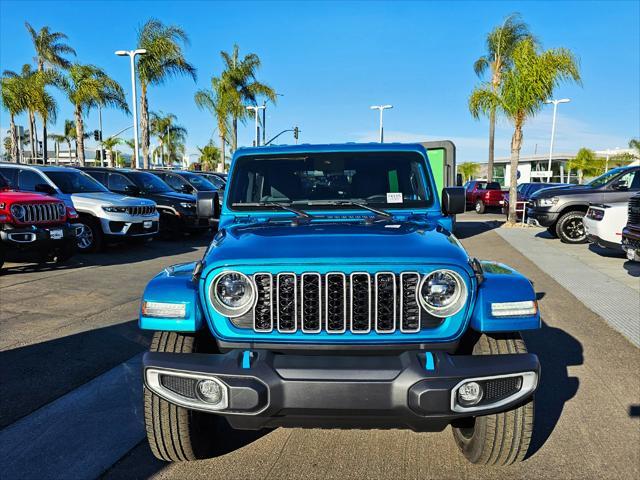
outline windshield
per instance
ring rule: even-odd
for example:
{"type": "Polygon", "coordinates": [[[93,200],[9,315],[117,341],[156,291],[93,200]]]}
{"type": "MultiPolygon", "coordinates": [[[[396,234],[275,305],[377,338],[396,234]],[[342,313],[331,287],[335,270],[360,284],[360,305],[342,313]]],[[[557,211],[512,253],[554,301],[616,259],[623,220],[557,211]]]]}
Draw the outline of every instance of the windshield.
{"type": "Polygon", "coordinates": [[[278,202],[283,204],[304,205],[306,209],[325,209],[354,208],[339,202],[352,201],[387,208],[398,208],[427,207],[433,204],[433,193],[425,183],[425,158],[415,152],[343,152],[311,154],[303,156],[259,157],[239,157],[234,170],[228,202],[229,206],[234,209],[273,208],[266,205],[260,206],[255,204],[267,202],[278,202]]]}
{"type": "Polygon", "coordinates": [[[185,174],[184,176],[193,187],[198,191],[213,191],[217,190],[215,186],[207,179],[198,175],[192,174],[185,174]]]}
{"type": "Polygon", "coordinates": [[[224,189],[225,187],[225,181],[221,178],[215,175],[207,174],[200,174],[204,177],[210,182],[217,188],[220,189],[224,189]]]}
{"type": "Polygon", "coordinates": [[[108,192],[110,191],[91,176],[80,171],[70,171],[46,171],[45,173],[62,192],[66,194],[104,192],[108,192]]]}
{"type": "Polygon", "coordinates": [[[0,190],[10,189],[11,187],[9,182],[8,179],[1,174],[0,175],[0,190]]]}
{"type": "Polygon", "coordinates": [[[134,172],[129,174],[129,178],[139,187],[142,192],[149,193],[163,193],[173,191],[165,182],[155,175],[145,172],[134,172]]]}
{"type": "Polygon", "coordinates": [[[606,184],[619,174],[625,170],[624,168],[618,168],[609,171],[598,177],[586,184],[591,187],[598,187],[602,186],[606,184]]]}

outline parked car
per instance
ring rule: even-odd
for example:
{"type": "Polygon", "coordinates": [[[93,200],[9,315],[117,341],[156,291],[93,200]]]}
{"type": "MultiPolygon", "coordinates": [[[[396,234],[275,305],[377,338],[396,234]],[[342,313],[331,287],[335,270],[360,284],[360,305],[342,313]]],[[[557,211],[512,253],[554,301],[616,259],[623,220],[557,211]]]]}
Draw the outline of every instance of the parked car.
{"type": "Polygon", "coordinates": [[[487,208],[494,208],[501,207],[504,194],[498,182],[491,182],[474,180],[468,182],[464,185],[466,193],[466,202],[467,206],[473,207],[478,214],[484,214],[487,208]]]}
{"type": "Polygon", "coordinates": [[[0,270],[8,256],[17,253],[26,255],[31,260],[42,262],[54,260],[58,263],[64,262],[73,256],[76,250],[76,234],[79,226],[72,223],[79,217],[73,207],[67,207],[61,200],[38,193],[21,192],[13,189],[7,178],[0,174],[0,270]]]}
{"type": "Polygon", "coordinates": [[[3,163],[0,167],[0,172],[22,191],[43,192],[63,200],[67,206],[72,206],[80,214],[77,222],[81,227],[77,237],[77,248],[83,252],[93,252],[101,250],[106,241],[146,241],[157,234],[159,217],[154,201],[118,194],[111,192],[90,176],[74,168],[3,163]]]}
{"type": "Polygon", "coordinates": [[[191,194],[202,191],[213,192],[217,192],[221,190],[205,177],[195,172],[176,170],[145,170],[159,177],[176,192],[191,194]]]}
{"type": "Polygon", "coordinates": [[[633,261],[640,262],[640,193],[630,198],[628,205],[628,216],[627,223],[622,232],[622,247],[625,251],[629,260],[633,261]]]}
{"type": "MultiPolygon", "coordinates": [[[[522,183],[517,185],[517,194],[518,202],[528,202],[533,194],[534,193],[545,188],[548,188],[569,185],[562,183],[553,183],[533,182],[531,183],[522,183]]],[[[504,193],[502,204],[502,210],[503,214],[508,215],[509,205],[509,193],[508,191],[504,193]]],[[[522,219],[524,208],[526,211],[527,204],[518,204],[516,207],[516,214],[518,219],[522,219]]]]}
{"type": "Polygon", "coordinates": [[[591,204],[583,220],[586,235],[589,242],[605,248],[622,251],[622,231],[627,223],[628,211],[628,202],[621,202],[612,204],[591,204]]]}
{"type": "Polygon", "coordinates": [[[205,178],[209,181],[220,191],[224,191],[226,184],[226,174],[221,173],[211,172],[196,171],[192,173],[194,173],[201,176],[205,178]]]}
{"type": "Polygon", "coordinates": [[[622,167],[611,170],[584,185],[575,185],[545,189],[533,194],[527,213],[528,222],[547,228],[549,233],[560,238],[562,242],[575,244],[588,242],[583,223],[583,219],[588,209],[590,203],[599,204],[608,204],[620,202],[627,202],[634,193],[640,191],[640,167],[633,167],[622,167]]]}
{"type": "Polygon", "coordinates": [[[148,172],[130,169],[90,167],[86,167],[81,169],[90,175],[113,192],[139,197],[153,201],[160,215],[160,229],[165,232],[180,233],[187,232],[193,234],[202,234],[210,231],[211,226],[206,218],[199,218],[196,209],[196,195],[176,192],[159,177],[148,172]]]}
{"type": "MultiPolygon", "coordinates": [[[[219,421],[240,429],[287,427],[362,428],[409,428],[419,431],[439,431],[451,424],[456,443],[471,463],[508,464],[524,458],[530,441],[534,415],[532,396],[538,384],[540,365],[536,356],[527,352],[519,331],[540,328],[535,292],[530,281],[506,265],[472,259],[450,232],[452,216],[465,210],[464,188],[444,187],[441,202],[423,145],[377,144],[279,146],[239,149],[234,156],[218,233],[201,261],[169,267],[148,283],[142,298],[139,326],[155,332],[150,349],[143,357],[145,422],[148,441],[155,456],[166,461],[193,460],[211,455],[229,439],[218,433],[219,421]]],[[[211,209],[211,204],[198,204],[201,210],[211,209]]]]}

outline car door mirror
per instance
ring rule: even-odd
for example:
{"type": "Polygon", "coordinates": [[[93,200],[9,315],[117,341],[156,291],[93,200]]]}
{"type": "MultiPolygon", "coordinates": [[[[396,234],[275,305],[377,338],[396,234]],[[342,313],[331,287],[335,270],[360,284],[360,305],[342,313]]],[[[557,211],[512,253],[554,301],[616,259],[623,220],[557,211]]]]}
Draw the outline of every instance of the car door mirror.
{"type": "Polygon", "coordinates": [[[46,194],[51,195],[56,193],[56,191],[51,185],[44,183],[40,184],[36,184],[34,188],[36,192],[42,193],[46,194]]]}
{"type": "Polygon", "coordinates": [[[182,193],[189,194],[193,193],[194,189],[193,187],[187,184],[183,184],[180,189],[181,194],[182,193]]]}
{"type": "Polygon", "coordinates": [[[447,216],[462,213],[464,213],[466,205],[465,204],[465,189],[461,187],[448,187],[443,189],[442,194],[442,213],[447,216]]]}
{"type": "Polygon", "coordinates": [[[624,180],[617,180],[612,184],[611,188],[615,190],[623,191],[628,189],[629,188],[626,181],[624,180]]]}
{"type": "Polygon", "coordinates": [[[126,185],[124,188],[124,193],[128,194],[126,195],[136,196],[140,194],[140,188],[134,185],[126,185]]]}
{"type": "Polygon", "coordinates": [[[220,216],[220,205],[219,196],[216,192],[206,191],[197,192],[197,216],[200,218],[207,218],[211,220],[218,219],[220,216]]]}

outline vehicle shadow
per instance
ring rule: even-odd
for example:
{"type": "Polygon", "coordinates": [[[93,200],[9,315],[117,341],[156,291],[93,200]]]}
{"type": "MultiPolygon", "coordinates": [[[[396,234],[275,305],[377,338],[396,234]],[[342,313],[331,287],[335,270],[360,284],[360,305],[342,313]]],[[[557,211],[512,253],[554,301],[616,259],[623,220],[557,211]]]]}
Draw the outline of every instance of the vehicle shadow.
{"type": "Polygon", "coordinates": [[[138,330],[136,319],[119,324],[87,331],[0,352],[0,377],[2,381],[2,395],[0,395],[0,428],[4,427],[78,387],[148,348],[150,341],[151,333],[138,330]]]}
{"type": "Polygon", "coordinates": [[[523,333],[523,337],[530,352],[538,356],[541,366],[541,374],[538,389],[535,395],[535,420],[530,447],[527,454],[527,458],[536,454],[546,442],[551,435],[561,416],[565,403],[576,395],[579,387],[579,381],[577,377],[569,376],[568,367],[583,364],[584,360],[582,344],[575,338],[563,330],[549,325],[543,322],[542,329],[523,333]]]}
{"type": "Polygon", "coordinates": [[[589,244],[588,249],[592,252],[602,257],[611,258],[626,258],[626,255],[624,251],[601,247],[597,245],[593,244],[589,244]]]}
{"type": "Polygon", "coordinates": [[[556,237],[555,237],[549,233],[546,229],[544,229],[537,233],[536,233],[535,237],[540,238],[552,240],[556,239],[556,237]]]}
{"type": "Polygon", "coordinates": [[[455,236],[459,239],[466,239],[495,229],[501,227],[504,221],[495,220],[477,221],[475,220],[469,221],[465,219],[456,223],[455,230],[455,236]]]}
{"type": "Polygon", "coordinates": [[[626,261],[623,265],[623,267],[627,272],[630,276],[636,277],[640,277],[640,262],[628,261],[626,261]]]}

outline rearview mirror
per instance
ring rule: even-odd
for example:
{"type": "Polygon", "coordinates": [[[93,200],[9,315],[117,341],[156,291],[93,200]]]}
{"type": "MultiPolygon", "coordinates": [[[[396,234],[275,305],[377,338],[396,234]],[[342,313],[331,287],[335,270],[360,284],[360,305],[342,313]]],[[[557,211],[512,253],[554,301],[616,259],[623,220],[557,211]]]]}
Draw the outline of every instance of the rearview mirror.
{"type": "Polygon", "coordinates": [[[462,187],[448,187],[443,189],[442,194],[442,213],[447,216],[462,213],[464,213],[466,205],[465,204],[465,189],[462,187]]]}
{"type": "Polygon", "coordinates": [[[218,219],[220,216],[220,206],[219,197],[216,192],[208,191],[204,191],[200,192],[197,192],[197,216],[200,218],[207,218],[211,220],[218,219]]]}
{"type": "Polygon", "coordinates": [[[36,184],[35,187],[35,191],[41,193],[48,194],[50,195],[56,193],[56,191],[51,185],[44,183],[42,184],[36,184]]]}

